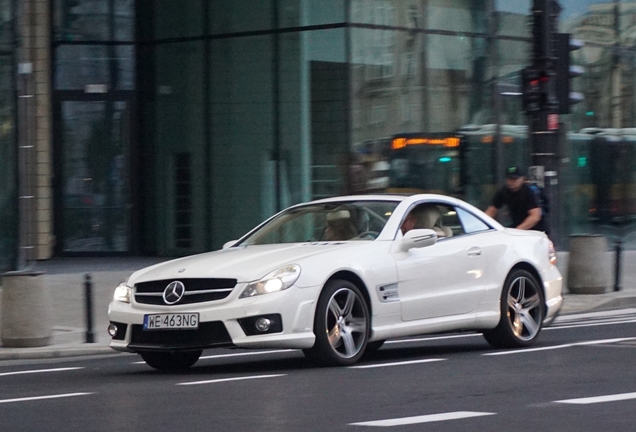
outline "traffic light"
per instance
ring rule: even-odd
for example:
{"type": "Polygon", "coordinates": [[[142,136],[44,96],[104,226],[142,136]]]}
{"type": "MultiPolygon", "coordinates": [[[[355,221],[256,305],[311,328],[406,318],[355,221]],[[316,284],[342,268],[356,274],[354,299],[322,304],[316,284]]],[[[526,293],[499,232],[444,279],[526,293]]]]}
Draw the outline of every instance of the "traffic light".
{"type": "Polygon", "coordinates": [[[522,83],[522,104],[523,110],[527,113],[537,112],[542,108],[544,101],[542,77],[540,71],[532,68],[524,68],[521,75],[522,83]]]}
{"type": "Polygon", "coordinates": [[[570,53],[583,47],[585,45],[580,41],[571,38],[569,33],[558,33],[556,36],[556,58],[555,62],[556,82],[556,92],[559,109],[560,114],[569,114],[571,105],[578,103],[584,100],[584,96],[580,93],[571,91],[571,79],[579,76],[584,73],[584,69],[579,66],[571,65],[570,58],[570,53]]]}

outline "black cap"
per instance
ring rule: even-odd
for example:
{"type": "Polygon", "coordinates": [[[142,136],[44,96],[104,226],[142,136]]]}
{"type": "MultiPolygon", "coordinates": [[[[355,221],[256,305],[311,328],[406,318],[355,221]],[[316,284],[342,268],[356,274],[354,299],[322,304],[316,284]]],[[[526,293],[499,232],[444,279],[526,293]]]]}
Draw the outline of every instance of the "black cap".
{"type": "Polygon", "coordinates": [[[505,176],[508,178],[518,178],[524,175],[522,169],[517,166],[510,166],[506,169],[505,176]]]}

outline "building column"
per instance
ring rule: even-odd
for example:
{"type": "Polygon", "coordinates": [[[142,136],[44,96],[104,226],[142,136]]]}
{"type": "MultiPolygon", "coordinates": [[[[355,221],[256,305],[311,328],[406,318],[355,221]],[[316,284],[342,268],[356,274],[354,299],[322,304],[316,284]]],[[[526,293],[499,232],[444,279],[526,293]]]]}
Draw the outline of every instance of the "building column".
{"type": "Polygon", "coordinates": [[[23,267],[34,261],[51,258],[54,244],[53,227],[52,183],[52,128],[51,79],[50,0],[23,0],[18,2],[17,19],[18,45],[17,49],[18,67],[18,111],[17,118],[18,130],[19,160],[20,248],[18,265],[23,267]]]}

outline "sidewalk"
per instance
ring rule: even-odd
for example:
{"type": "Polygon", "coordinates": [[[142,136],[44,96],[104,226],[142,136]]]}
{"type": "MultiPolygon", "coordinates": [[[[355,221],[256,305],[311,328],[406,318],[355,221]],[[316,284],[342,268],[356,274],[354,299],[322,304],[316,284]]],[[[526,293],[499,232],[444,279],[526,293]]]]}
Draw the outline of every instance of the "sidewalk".
{"type": "MultiPolygon", "coordinates": [[[[108,347],[110,338],[106,331],[108,324],[107,309],[115,288],[120,282],[136,270],[166,260],[166,258],[153,258],[127,257],[125,258],[77,258],[55,259],[38,263],[36,270],[45,272],[46,283],[52,294],[52,336],[50,345],[36,348],[7,348],[0,346],[0,360],[50,358],[117,353],[108,347]],[[84,282],[85,274],[90,274],[93,282],[93,325],[94,343],[86,343],[86,330],[84,282]]],[[[620,291],[614,292],[613,284],[606,293],[598,295],[575,295],[567,292],[567,270],[568,252],[559,252],[557,264],[564,278],[564,303],[561,311],[561,315],[592,311],[617,309],[636,307],[636,251],[624,251],[622,257],[620,291]]],[[[612,281],[614,281],[614,253],[607,252],[611,254],[612,272],[612,281]]]]}

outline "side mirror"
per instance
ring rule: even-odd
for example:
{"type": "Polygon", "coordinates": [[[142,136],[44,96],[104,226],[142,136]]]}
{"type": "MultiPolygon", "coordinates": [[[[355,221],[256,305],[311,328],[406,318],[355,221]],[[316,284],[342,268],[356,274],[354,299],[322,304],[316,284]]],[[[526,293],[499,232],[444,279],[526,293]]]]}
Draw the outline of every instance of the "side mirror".
{"type": "Polygon", "coordinates": [[[234,240],[232,240],[225,243],[224,244],[222,248],[224,250],[229,248],[233,246],[237,241],[236,239],[234,240]]]}
{"type": "Polygon", "coordinates": [[[403,236],[401,240],[400,249],[403,251],[408,251],[409,249],[427,247],[435,244],[437,240],[437,235],[434,230],[428,229],[412,229],[403,236]]]}

